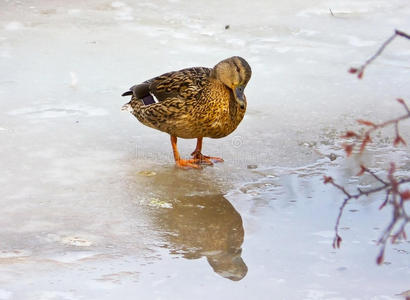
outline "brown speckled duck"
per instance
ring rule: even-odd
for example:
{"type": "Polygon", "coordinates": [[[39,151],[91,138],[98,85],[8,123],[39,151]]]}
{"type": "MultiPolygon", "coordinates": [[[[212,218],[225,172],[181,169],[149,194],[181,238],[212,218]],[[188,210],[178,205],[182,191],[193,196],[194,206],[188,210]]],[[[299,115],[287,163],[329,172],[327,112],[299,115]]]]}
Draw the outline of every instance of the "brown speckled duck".
{"type": "Polygon", "coordinates": [[[167,73],[133,86],[121,96],[131,95],[131,101],[122,107],[129,110],[139,121],[145,125],[170,134],[176,166],[190,168],[201,168],[201,164],[212,165],[212,162],[223,162],[222,158],[206,156],[201,153],[202,147],[202,141],[204,137],[215,138],[225,137],[235,130],[244,116],[247,104],[244,90],[251,76],[251,69],[248,63],[241,57],[235,56],[219,62],[214,68],[195,67],[167,73]],[[192,154],[192,159],[181,159],[177,147],[177,137],[189,139],[197,138],[196,148],[192,154]]]}

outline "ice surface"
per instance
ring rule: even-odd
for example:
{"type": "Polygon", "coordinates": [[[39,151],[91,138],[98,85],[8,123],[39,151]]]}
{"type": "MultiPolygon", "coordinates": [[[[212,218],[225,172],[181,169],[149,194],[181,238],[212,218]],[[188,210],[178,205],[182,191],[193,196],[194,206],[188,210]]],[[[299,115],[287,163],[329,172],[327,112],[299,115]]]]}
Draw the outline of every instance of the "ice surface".
{"type": "MultiPolygon", "coordinates": [[[[410,33],[410,6],[407,0],[223,1],[14,1],[0,0],[0,203],[3,211],[0,220],[0,299],[388,299],[397,299],[396,295],[409,291],[410,261],[408,241],[389,246],[385,264],[379,268],[374,261],[379,249],[375,243],[390,216],[389,210],[378,212],[380,198],[374,197],[350,205],[342,221],[343,247],[336,251],[331,246],[333,227],[342,195],[322,183],[322,175],[332,175],[341,183],[356,184],[358,158],[346,159],[340,145],[339,134],[347,128],[356,128],[355,119],[360,118],[378,121],[403,113],[395,99],[401,97],[408,100],[410,67],[409,41],[397,39],[367,70],[361,82],[346,70],[365,61],[396,28],[410,33]],[[133,116],[120,108],[127,100],[120,95],[132,85],[168,71],[193,66],[212,66],[222,59],[234,55],[244,56],[251,65],[254,74],[246,89],[248,110],[244,120],[234,133],[224,139],[204,141],[204,153],[223,157],[225,162],[199,172],[175,170],[168,136],[139,124],[133,116]]],[[[388,129],[360,160],[382,172],[392,160],[400,167],[399,174],[407,176],[410,165],[408,147],[392,148],[388,129]]],[[[180,140],[179,147],[184,157],[193,151],[194,141],[180,140]]],[[[400,126],[403,136],[410,140],[409,122],[400,126]]],[[[360,183],[364,186],[371,184],[365,177],[360,183]]]]}

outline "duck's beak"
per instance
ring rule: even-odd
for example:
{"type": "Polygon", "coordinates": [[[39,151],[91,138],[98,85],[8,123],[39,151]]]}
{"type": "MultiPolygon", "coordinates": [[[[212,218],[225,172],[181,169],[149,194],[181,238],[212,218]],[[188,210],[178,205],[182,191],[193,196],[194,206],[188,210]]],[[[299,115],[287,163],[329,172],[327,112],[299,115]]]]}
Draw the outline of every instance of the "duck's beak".
{"type": "Polygon", "coordinates": [[[244,90],[244,86],[240,85],[240,86],[235,87],[234,92],[235,98],[239,105],[240,105],[241,109],[245,108],[245,99],[244,90]]]}

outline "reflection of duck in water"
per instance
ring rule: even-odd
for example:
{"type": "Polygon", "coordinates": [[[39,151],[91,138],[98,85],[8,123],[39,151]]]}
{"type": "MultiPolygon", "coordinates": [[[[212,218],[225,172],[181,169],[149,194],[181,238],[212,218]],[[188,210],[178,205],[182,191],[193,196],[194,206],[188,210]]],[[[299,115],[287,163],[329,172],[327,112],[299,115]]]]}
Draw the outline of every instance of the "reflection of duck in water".
{"type": "Polygon", "coordinates": [[[219,194],[215,195],[203,195],[179,197],[173,204],[173,209],[164,209],[158,221],[164,229],[171,253],[182,253],[184,258],[191,259],[196,259],[205,256],[215,272],[224,277],[236,281],[241,280],[246,274],[248,269],[241,256],[244,233],[241,216],[223,195],[219,194]]]}

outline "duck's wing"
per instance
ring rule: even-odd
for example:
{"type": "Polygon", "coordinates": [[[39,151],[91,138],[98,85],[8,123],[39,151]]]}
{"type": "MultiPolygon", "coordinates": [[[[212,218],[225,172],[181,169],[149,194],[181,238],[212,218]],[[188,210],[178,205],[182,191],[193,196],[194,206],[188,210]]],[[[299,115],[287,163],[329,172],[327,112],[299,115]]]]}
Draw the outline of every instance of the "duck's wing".
{"type": "Polygon", "coordinates": [[[161,102],[172,98],[187,99],[198,99],[205,85],[209,82],[209,78],[211,73],[211,68],[195,67],[167,73],[151,79],[130,88],[130,91],[124,93],[123,96],[132,95],[138,99],[142,99],[145,105],[161,102]]]}

